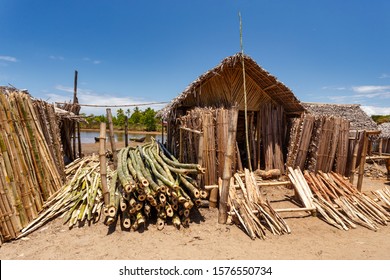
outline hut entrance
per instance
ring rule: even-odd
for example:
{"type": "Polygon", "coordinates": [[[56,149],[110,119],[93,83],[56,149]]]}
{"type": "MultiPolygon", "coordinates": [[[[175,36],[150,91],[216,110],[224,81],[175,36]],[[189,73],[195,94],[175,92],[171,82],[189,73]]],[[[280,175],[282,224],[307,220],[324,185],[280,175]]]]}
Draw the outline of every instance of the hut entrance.
{"type": "MultiPolygon", "coordinates": [[[[262,168],[264,169],[264,162],[265,161],[261,162],[261,155],[263,150],[260,139],[258,122],[259,118],[258,112],[252,111],[248,111],[248,131],[249,145],[251,164],[253,169],[262,168]]],[[[246,146],[245,120],[245,112],[240,110],[238,115],[237,130],[237,139],[236,137],[238,151],[240,158],[241,166],[238,166],[238,169],[242,169],[249,166],[247,149],[246,146]]]]}
{"type": "Polygon", "coordinates": [[[265,170],[278,169],[283,173],[285,169],[286,140],[287,130],[284,111],[282,106],[269,103],[267,103],[262,105],[259,111],[248,111],[248,133],[250,157],[247,155],[245,128],[245,111],[240,111],[239,113],[237,127],[237,144],[243,166],[248,167],[249,165],[248,160],[250,158],[252,167],[254,169],[260,169],[265,170]]]}
{"type": "Polygon", "coordinates": [[[219,177],[222,177],[224,166],[224,159],[228,149],[228,131],[233,121],[236,132],[235,141],[232,142],[234,152],[232,156],[231,168],[232,172],[239,170],[249,166],[249,159],[251,160],[252,169],[260,169],[264,170],[279,169],[282,174],[285,170],[284,163],[285,157],[285,146],[287,131],[284,112],[281,106],[269,103],[262,105],[259,111],[249,111],[248,116],[249,158],[247,154],[245,130],[245,118],[244,111],[239,111],[235,108],[228,109],[222,108],[195,108],[187,112],[185,116],[179,117],[175,122],[181,124],[177,126],[172,125],[168,135],[168,145],[176,156],[184,162],[196,162],[202,158],[202,165],[207,169],[204,179],[204,185],[210,185],[217,184],[219,177]],[[229,116],[234,111],[239,115],[234,120],[229,116]],[[202,137],[198,134],[189,131],[198,131],[202,133],[202,137]],[[199,142],[201,138],[202,143],[199,142]]]}

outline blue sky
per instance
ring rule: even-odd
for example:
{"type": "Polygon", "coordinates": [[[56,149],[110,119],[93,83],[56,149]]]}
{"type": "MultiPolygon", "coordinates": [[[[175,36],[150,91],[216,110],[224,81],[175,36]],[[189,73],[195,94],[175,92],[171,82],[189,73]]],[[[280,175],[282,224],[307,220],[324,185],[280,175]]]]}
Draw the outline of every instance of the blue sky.
{"type": "MultiPolygon", "coordinates": [[[[28,89],[32,96],[51,102],[72,101],[74,72],[78,70],[78,91],[80,104],[110,104],[115,105],[170,101],[183,91],[197,77],[216,65],[223,59],[240,51],[238,11],[242,14],[244,52],[290,88],[300,101],[351,104],[361,104],[368,114],[390,114],[390,1],[386,0],[293,0],[229,0],[194,0],[138,1],[126,0],[63,1],[35,0],[0,0],[0,85],[11,84],[17,88],[28,89]]],[[[82,107],[83,113],[105,114],[105,108],[82,107]]]]}

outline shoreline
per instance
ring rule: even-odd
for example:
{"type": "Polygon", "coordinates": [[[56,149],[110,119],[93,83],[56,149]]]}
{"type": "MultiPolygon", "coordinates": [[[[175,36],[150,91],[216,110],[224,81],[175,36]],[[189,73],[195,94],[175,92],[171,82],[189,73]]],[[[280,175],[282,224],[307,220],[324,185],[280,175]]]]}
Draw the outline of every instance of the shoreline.
{"type": "MultiPolygon", "coordinates": [[[[146,134],[151,135],[162,134],[162,132],[160,131],[146,131],[132,130],[128,130],[128,134],[146,134]]],[[[89,128],[80,128],[80,132],[82,131],[99,132],[100,130],[101,129],[89,128]]],[[[124,133],[125,131],[126,130],[119,129],[115,129],[112,131],[116,132],[120,132],[124,133]]],[[[106,130],[107,131],[109,131],[108,127],[106,130]]],[[[163,134],[166,135],[166,133],[163,134]]]]}

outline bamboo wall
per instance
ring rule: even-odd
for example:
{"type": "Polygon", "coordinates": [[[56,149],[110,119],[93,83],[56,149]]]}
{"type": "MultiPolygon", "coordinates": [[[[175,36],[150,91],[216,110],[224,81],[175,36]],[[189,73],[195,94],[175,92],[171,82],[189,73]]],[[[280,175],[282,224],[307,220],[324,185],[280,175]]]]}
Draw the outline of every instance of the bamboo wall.
{"type": "MultiPolygon", "coordinates": [[[[199,157],[199,135],[188,131],[184,131],[180,132],[180,127],[200,131],[203,133],[202,157],[203,161],[202,165],[207,170],[202,183],[206,185],[218,184],[218,178],[221,177],[224,169],[223,165],[225,154],[227,150],[228,127],[231,121],[229,115],[229,111],[234,109],[216,108],[201,108],[197,107],[187,112],[184,116],[180,116],[179,112],[174,113],[176,119],[172,118],[168,121],[167,142],[168,147],[173,154],[182,159],[183,162],[196,162],[199,157]]],[[[285,113],[282,106],[270,103],[264,103],[261,107],[259,111],[248,111],[248,118],[249,158],[246,147],[245,124],[244,112],[239,110],[236,126],[236,141],[234,148],[235,152],[232,159],[232,172],[243,169],[243,166],[248,166],[250,158],[253,169],[279,169],[284,173],[284,169],[287,148],[286,143],[287,130],[285,113]]]]}
{"type": "Polygon", "coordinates": [[[381,138],[382,144],[381,148],[381,153],[383,153],[390,154],[390,138],[381,138]]]}
{"type": "Polygon", "coordinates": [[[46,103],[32,100],[29,94],[23,92],[0,89],[0,226],[0,236],[3,241],[15,238],[19,234],[20,230],[36,217],[43,206],[44,202],[62,186],[61,169],[63,165],[58,126],[54,113],[54,108],[46,103]]]}
{"type": "MultiPolygon", "coordinates": [[[[63,152],[65,157],[71,162],[75,160],[76,158],[81,157],[80,152],[81,154],[81,146],[79,134],[80,130],[79,129],[79,123],[75,119],[69,118],[63,118],[60,123],[61,132],[60,133],[61,137],[60,137],[63,147],[63,152]]],[[[79,103],[65,103],[61,105],[58,107],[75,115],[79,115],[80,107],[79,103]]]]}
{"type": "MultiPolygon", "coordinates": [[[[356,141],[361,141],[359,137],[350,140],[349,121],[342,118],[330,117],[316,117],[306,113],[303,117],[292,120],[290,138],[288,149],[287,161],[286,165],[294,168],[298,167],[302,170],[316,171],[320,170],[324,172],[336,171],[337,173],[349,176],[352,167],[351,165],[354,147],[356,141]]],[[[357,165],[359,164],[359,159],[357,165]]]]}

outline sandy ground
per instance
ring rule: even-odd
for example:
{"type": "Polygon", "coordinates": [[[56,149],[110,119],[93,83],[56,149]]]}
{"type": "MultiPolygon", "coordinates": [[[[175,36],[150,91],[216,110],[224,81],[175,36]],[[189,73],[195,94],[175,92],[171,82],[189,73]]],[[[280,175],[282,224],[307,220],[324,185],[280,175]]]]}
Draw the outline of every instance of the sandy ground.
{"type": "MultiPolygon", "coordinates": [[[[106,227],[101,219],[98,223],[69,230],[67,226],[62,224],[62,219],[58,218],[46,224],[36,231],[22,239],[4,243],[0,249],[0,260],[19,260],[23,259],[34,260],[141,260],[171,260],[175,259],[184,260],[249,260],[264,259],[275,260],[390,260],[390,226],[381,226],[377,232],[361,227],[347,231],[342,231],[307,213],[302,212],[283,214],[292,231],[290,235],[274,236],[269,232],[265,240],[252,240],[236,225],[222,225],[217,223],[218,214],[216,209],[201,208],[191,214],[191,222],[188,228],[177,229],[171,225],[166,225],[162,231],[158,231],[153,221],[142,230],[135,232],[123,231],[118,224],[114,227],[106,227]]],[[[277,202],[282,197],[286,198],[293,194],[292,190],[282,187],[273,187],[264,190],[275,207],[293,207],[290,201],[277,202]]],[[[388,181],[384,179],[374,179],[365,178],[363,190],[367,192],[373,189],[382,188],[388,185],[388,181]]],[[[98,144],[90,144],[87,152],[97,152],[98,144]]]]}

